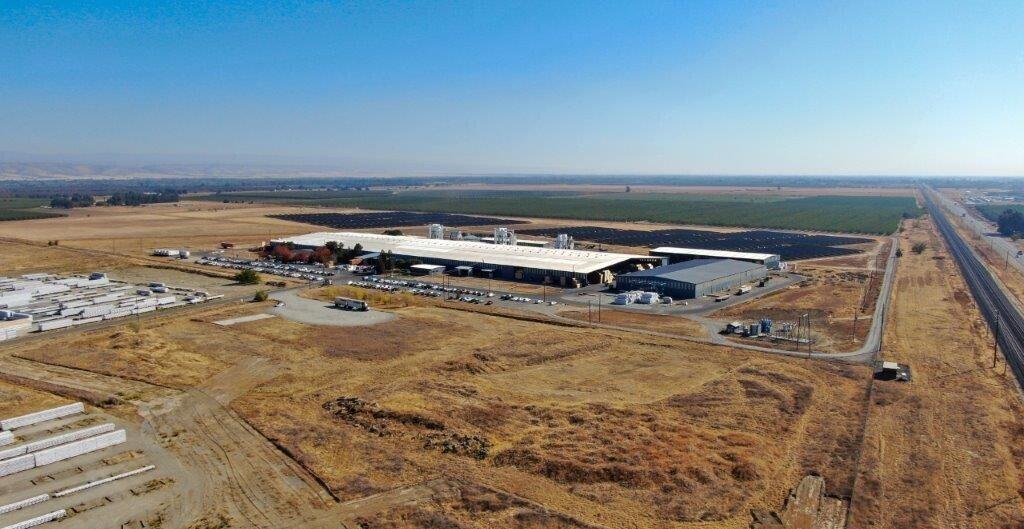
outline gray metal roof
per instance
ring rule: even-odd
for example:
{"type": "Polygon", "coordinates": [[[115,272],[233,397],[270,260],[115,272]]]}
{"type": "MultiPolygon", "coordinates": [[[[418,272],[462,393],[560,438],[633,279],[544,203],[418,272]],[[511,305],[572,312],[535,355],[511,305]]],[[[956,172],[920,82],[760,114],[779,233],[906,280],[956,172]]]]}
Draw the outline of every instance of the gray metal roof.
{"type": "Polygon", "coordinates": [[[627,274],[618,277],[654,277],[677,281],[697,284],[724,277],[765,268],[760,264],[730,259],[696,259],[688,261],[627,274]]]}

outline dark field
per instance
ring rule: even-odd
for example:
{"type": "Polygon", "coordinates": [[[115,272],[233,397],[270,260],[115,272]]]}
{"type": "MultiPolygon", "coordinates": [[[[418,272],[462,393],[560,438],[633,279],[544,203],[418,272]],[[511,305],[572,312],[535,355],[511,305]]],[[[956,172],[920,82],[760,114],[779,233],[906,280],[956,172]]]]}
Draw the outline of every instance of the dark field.
{"type": "Polygon", "coordinates": [[[873,242],[866,238],[822,235],[808,235],[796,233],[766,231],[762,230],[726,233],[699,230],[681,229],[647,231],[618,229],[588,226],[581,227],[522,230],[518,233],[525,235],[554,236],[559,233],[567,233],[577,240],[625,246],[653,247],[666,246],[780,254],[783,260],[792,260],[839,256],[860,253],[860,250],[836,247],[873,242]]]}
{"type": "Polygon", "coordinates": [[[994,205],[981,205],[975,206],[976,208],[984,217],[993,222],[997,221],[1000,214],[1007,210],[1018,211],[1016,212],[1024,213],[1024,205],[1020,204],[998,204],[994,205]]]}
{"type": "Polygon", "coordinates": [[[604,193],[533,191],[469,191],[408,190],[391,192],[379,191],[293,191],[250,193],[228,193],[196,197],[205,200],[257,202],[414,211],[611,221],[643,221],[673,224],[711,225],[880,234],[894,233],[901,218],[919,216],[920,210],[912,197],[877,196],[850,196],[770,197],[755,194],[741,195],[691,195],[672,193],[604,193]]]}
{"type": "Polygon", "coordinates": [[[442,213],[421,213],[396,211],[386,212],[342,214],[336,213],[294,214],[271,215],[271,217],[286,220],[343,229],[361,229],[387,227],[418,226],[436,223],[451,227],[470,226],[501,225],[521,224],[525,222],[516,220],[442,213]]]}
{"type": "Polygon", "coordinates": [[[49,204],[49,200],[44,199],[24,198],[0,198],[0,221],[23,220],[47,218],[62,216],[58,213],[39,209],[41,206],[49,204]]]}

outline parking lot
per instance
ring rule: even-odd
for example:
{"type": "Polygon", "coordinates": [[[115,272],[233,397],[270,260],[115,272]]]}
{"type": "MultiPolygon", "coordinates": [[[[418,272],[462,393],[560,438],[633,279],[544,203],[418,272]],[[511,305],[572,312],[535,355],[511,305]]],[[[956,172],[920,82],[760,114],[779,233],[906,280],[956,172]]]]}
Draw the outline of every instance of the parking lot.
{"type": "Polygon", "coordinates": [[[32,527],[60,519],[60,527],[83,528],[134,528],[151,527],[143,522],[152,522],[152,516],[170,497],[177,465],[160,447],[144,438],[132,426],[99,411],[83,408],[80,412],[10,429],[12,441],[0,448],[0,464],[9,474],[0,476],[0,527],[32,527]],[[37,462],[35,466],[18,471],[17,461],[37,462]],[[26,449],[25,455],[10,456],[26,449]]]}
{"type": "Polygon", "coordinates": [[[251,270],[258,273],[274,275],[285,278],[312,281],[320,281],[333,277],[337,270],[318,263],[301,264],[291,263],[285,263],[263,260],[252,260],[235,258],[211,254],[196,259],[196,264],[212,266],[235,270],[251,270]]]}

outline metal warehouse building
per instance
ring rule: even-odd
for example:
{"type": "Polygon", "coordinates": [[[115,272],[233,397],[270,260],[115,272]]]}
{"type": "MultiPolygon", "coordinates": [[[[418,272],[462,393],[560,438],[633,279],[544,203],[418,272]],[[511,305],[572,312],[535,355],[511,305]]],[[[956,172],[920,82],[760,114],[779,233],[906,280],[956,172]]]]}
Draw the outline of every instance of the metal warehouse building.
{"type": "Polygon", "coordinates": [[[659,247],[650,250],[650,255],[667,258],[670,264],[696,259],[729,259],[761,264],[769,269],[776,270],[780,268],[780,254],[742,252],[717,250],[671,247],[659,247]]]}
{"type": "Polygon", "coordinates": [[[693,298],[734,288],[744,283],[758,280],[767,276],[767,270],[764,265],[729,259],[692,259],[684,262],[617,276],[616,287],[620,290],[639,290],[656,292],[662,295],[685,299],[693,298]]]}
{"type": "Polygon", "coordinates": [[[355,232],[320,232],[299,236],[272,240],[271,245],[291,243],[298,248],[314,248],[323,246],[329,241],[337,242],[347,248],[353,248],[357,243],[368,252],[391,252],[396,258],[415,259],[427,264],[442,265],[446,267],[471,267],[473,275],[503,279],[542,282],[546,281],[570,287],[574,279],[580,285],[598,283],[610,278],[610,273],[628,272],[660,264],[663,259],[656,257],[628,254],[493,244],[471,241],[432,239],[408,236],[394,236],[355,232]]]}

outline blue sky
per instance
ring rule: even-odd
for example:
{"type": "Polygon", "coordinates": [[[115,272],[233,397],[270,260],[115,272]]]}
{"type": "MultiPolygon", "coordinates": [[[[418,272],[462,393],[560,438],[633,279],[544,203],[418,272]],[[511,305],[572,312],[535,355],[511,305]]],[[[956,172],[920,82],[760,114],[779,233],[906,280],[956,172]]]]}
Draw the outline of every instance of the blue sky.
{"type": "Polygon", "coordinates": [[[1024,175],[1024,1],[784,2],[366,2],[25,2],[6,0],[0,8],[0,151],[76,157],[147,157],[180,161],[253,160],[327,164],[379,172],[571,172],[575,173],[1024,175]]]}

